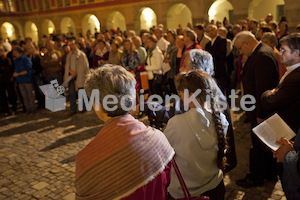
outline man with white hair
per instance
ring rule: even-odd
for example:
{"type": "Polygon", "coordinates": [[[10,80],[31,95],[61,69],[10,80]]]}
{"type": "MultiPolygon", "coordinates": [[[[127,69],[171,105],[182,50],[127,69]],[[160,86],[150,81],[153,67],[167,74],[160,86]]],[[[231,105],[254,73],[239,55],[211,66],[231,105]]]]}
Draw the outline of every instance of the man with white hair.
{"type": "MultiPolygon", "coordinates": [[[[83,88],[87,73],[88,75],[89,73],[89,67],[88,60],[85,53],[78,48],[78,43],[75,38],[70,38],[69,45],[71,49],[71,52],[67,55],[66,60],[64,79],[66,81],[71,75],[72,79],[68,82],[69,87],[70,101],[70,109],[71,111],[70,116],[74,115],[77,111],[76,102],[76,89],[77,86],[78,90],[83,88]],[[75,86],[76,83],[76,87],[75,86]]],[[[84,108],[83,112],[86,109],[84,108]]]]}
{"type": "MultiPolygon", "coordinates": [[[[245,94],[255,96],[256,101],[254,110],[245,112],[251,124],[251,129],[268,117],[268,112],[262,108],[260,99],[263,92],[269,89],[273,89],[278,83],[278,71],[277,60],[272,48],[256,40],[255,36],[249,31],[242,31],[234,38],[233,42],[236,48],[240,50],[240,52],[248,57],[243,69],[242,78],[245,94]]],[[[236,184],[243,187],[251,187],[263,185],[264,179],[277,180],[276,163],[272,156],[272,152],[264,146],[264,145],[253,132],[251,132],[252,146],[250,150],[250,174],[247,174],[246,178],[237,181],[236,184]]]]}

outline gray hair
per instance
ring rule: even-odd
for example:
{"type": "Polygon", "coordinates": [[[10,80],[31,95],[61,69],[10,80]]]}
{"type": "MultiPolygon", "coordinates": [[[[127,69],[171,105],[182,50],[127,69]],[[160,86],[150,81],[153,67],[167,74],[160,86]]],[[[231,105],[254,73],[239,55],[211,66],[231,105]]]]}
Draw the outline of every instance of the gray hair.
{"type": "Polygon", "coordinates": [[[208,52],[200,49],[193,49],[188,52],[190,58],[189,63],[191,69],[195,71],[204,71],[208,73],[209,75],[213,76],[214,74],[214,68],[213,59],[212,55],[208,52]]]}
{"type": "Polygon", "coordinates": [[[249,31],[241,31],[243,32],[239,32],[235,37],[232,42],[234,45],[236,42],[240,42],[240,43],[248,41],[252,41],[256,40],[256,39],[253,33],[249,31]]]}
{"type": "Polygon", "coordinates": [[[136,36],[136,32],[133,30],[129,30],[128,33],[130,33],[134,36],[136,36]]]}
{"type": "Polygon", "coordinates": [[[273,47],[277,45],[278,41],[277,43],[277,38],[275,34],[276,33],[269,32],[265,32],[267,33],[264,33],[261,39],[261,40],[266,39],[270,40],[269,41],[273,46],[273,47]]]}
{"type": "Polygon", "coordinates": [[[187,37],[191,39],[191,40],[195,42],[197,39],[197,35],[194,31],[189,28],[186,28],[182,31],[185,32],[186,32],[187,37]]]}
{"type": "Polygon", "coordinates": [[[125,108],[129,108],[135,105],[136,92],[135,87],[136,81],[133,75],[124,68],[117,65],[107,64],[97,69],[93,72],[87,76],[84,87],[89,97],[91,95],[93,89],[99,90],[100,94],[100,99],[101,106],[103,110],[108,116],[113,117],[127,114],[131,111],[122,109],[125,108]],[[115,96],[118,100],[116,104],[110,105],[106,105],[111,108],[117,105],[117,109],[112,110],[114,111],[104,109],[107,106],[103,106],[103,100],[107,95],[111,95],[115,96]],[[123,98],[124,102],[121,101],[123,98]]]}
{"type": "Polygon", "coordinates": [[[206,27],[209,28],[214,28],[212,29],[217,30],[218,29],[216,25],[212,24],[210,24],[206,27]]]}
{"type": "Polygon", "coordinates": [[[228,30],[224,27],[220,27],[218,30],[223,33],[227,35],[228,34],[228,30]]]}

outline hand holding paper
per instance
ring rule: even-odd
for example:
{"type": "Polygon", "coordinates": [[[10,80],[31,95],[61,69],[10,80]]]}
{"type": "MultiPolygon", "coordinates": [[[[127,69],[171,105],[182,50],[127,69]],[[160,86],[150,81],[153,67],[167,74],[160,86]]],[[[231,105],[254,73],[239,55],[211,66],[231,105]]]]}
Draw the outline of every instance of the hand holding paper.
{"type": "Polygon", "coordinates": [[[281,140],[277,141],[276,144],[280,145],[280,146],[277,151],[274,151],[273,153],[273,157],[277,159],[277,162],[281,162],[283,163],[285,155],[290,151],[291,151],[295,150],[292,143],[288,140],[285,138],[281,138],[281,140]]]}
{"type": "Polygon", "coordinates": [[[259,139],[262,141],[269,147],[273,150],[276,151],[279,147],[279,145],[275,142],[281,140],[281,138],[285,138],[288,140],[292,139],[295,135],[296,135],[288,125],[282,120],[278,114],[275,114],[251,130],[259,137],[259,139]]]}

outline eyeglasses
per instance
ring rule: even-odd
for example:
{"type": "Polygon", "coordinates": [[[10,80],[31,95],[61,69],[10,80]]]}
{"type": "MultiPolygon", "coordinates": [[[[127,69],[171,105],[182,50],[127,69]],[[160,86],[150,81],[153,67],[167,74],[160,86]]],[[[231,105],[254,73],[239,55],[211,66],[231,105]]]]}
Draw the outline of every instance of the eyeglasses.
{"type": "Polygon", "coordinates": [[[284,53],[286,50],[282,48],[281,47],[279,51],[282,53],[284,53]]]}

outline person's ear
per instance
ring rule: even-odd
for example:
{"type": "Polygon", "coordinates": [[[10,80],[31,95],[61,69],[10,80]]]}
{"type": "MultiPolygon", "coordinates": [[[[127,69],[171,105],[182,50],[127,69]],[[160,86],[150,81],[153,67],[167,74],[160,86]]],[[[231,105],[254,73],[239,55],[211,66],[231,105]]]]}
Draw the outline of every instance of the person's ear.
{"type": "Polygon", "coordinates": [[[300,50],[298,49],[297,49],[295,50],[294,50],[293,54],[294,52],[297,57],[297,54],[300,58],[300,50]]]}
{"type": "Polygon", "coordinates": [[[94,110],[98,117],[100,119],[105,122],[109,120],[110,118],[111,117],[107,116],[107,113],[105,113],[99,101],[95,102],[94,101],[93,106],[94,110]]]}

